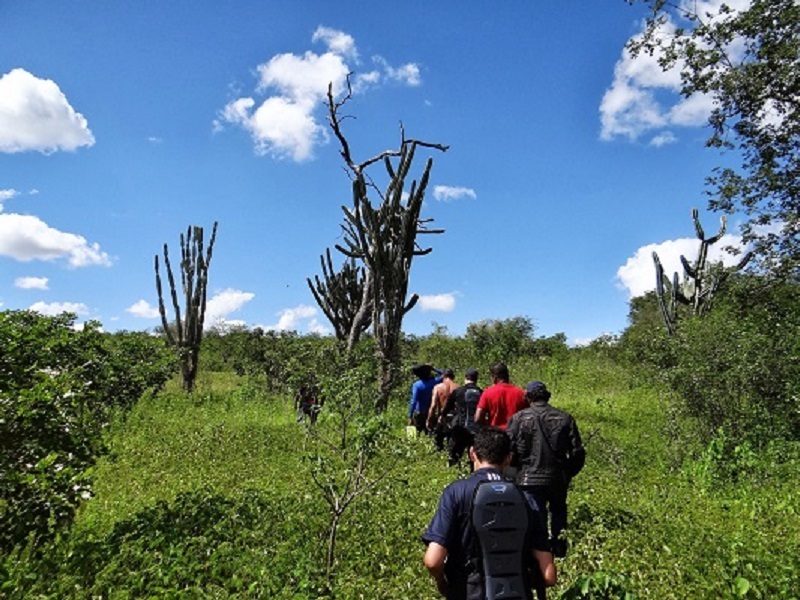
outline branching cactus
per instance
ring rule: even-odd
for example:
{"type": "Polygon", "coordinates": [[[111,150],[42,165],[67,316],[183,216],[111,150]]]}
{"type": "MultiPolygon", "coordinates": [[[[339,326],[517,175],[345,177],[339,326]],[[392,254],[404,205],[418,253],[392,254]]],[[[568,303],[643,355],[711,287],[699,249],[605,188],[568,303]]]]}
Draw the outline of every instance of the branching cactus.
{"type": "Polygon", "coordinates": [[[307,277],[307,283],[316,302],[333,326],[337,339],[347,343],[353,336],[353,344],[358,342],[362,333],[368,329],[371,324],[370,288],[365,285],[367,279],[365,268],[356,266],[356,261],[351,258],[345,261],[339,271],[334,270],[330,250],[326,249],[326,254],[320,257],[323,279],[316,275],[313,281],[307,277]],[[363,301],[367,304],[366,319],[359,319],[359,327],[353,327],[363,301]],[[365,292],[369,296],[364,299],[365,292]]]}
{"type": "Polygon", "coordinates": [[[732,268],[725,268],[721,262],[708,262],[708,253],[710,246],[720,241],[726,230],[726,218],[723,214],[720,220],[720,228],[716,235],[707,239],[699,217],[699,211],[694,207],[692,214],[697,237],[700,241],[697,258],[692,265],[682,254],[680,258],[684,272],[683,280],[675,271],[671,282],[667,279],[662,265],[656,252],[652,252],[656,271],[656,294],[665,324],[670,334],[675,334],[681,314],[680,305],[686,306],[690,314],[703,317],[710,309],[715,295],[724,281],[731,273],[744,268],[752,256],[750,252],[746,253],[737,265],[732,268]]]}
{"type": "MultiPolygon", "coordinates": [[[[343,242],[334,247],[355,264],[363,265],[363,289],[351,321],[347,347],[351,350],[361,333],[372,324],[380,367],[380,398],[376,407],[380,412],[386,409],[390,392],[396,383],[400,364],[400,339],[403,316],[419,301],[416,293],[407,298],[410,270],[414,257],[430,253],[432,249],[421,247],[417,241],[419,234],[439,234],[444,230],[428,228],[430,220],[419,217],[434,160],[428,158],[419,182],[413,180],[407,193],[405,185],[418,147],[445,152],[449,148],[444,145],[406,138],[401,126],[401,142],[398,150],[387,150],[361,163],[353,161],[349,144],[341,129],[341,122],[348,117],[339,111],[350,98],[350,90],[338,103],[333,97],[332,86],[329,86],[327,98],[329,124],[340,144],[340,152],[352,181],[353,207],[344,207],[343,242]],[[389,182],[381,189],[366,172],[369,166],[383,162],[389,182]],[[374,204],[368,193],[378,196],[374,204]]],[[[330,318],[324,305],[325,295],[311,288],[322,311],[330,318]]],[[[329,280],[330,265],[323,264],[323,275],[329,280]]]]}
{"type": "Polygon", "coordinates": [[[171,302],[175,319],[173,324],[168,321],[159,268],[159,256],[155,255],[155,273],[160,315],[165,334],[170,344],[175,348],[180,360],[184,391],[192,392],[197,373],[199,355],[202,338],[206,307],[208,272],[217,230],[217,222],[215,222],[207,248],[204,249],[204,232],[202,227],[189,226],[185,235],[180,235],[181,255],[180,270],[184,309],[182,314],[176,283],[169,257],[168,246],[165,242],[163,249],[164,259],[170,290],[171,302]]]}

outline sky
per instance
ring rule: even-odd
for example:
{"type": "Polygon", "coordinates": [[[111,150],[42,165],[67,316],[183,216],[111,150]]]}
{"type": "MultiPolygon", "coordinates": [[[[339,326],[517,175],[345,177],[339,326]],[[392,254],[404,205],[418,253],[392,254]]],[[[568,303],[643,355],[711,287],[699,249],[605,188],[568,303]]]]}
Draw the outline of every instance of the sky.
{"type": "MultiPolygon", "coordinates": [[[[409,290],[421,299],[404,320],[405,332],[423,336],[439,325],[458,336],[474,321],[527,316],[540,336],[564,333],[573,345],[626,328],[629,299],[655,287],[654,249],[669,273],[680,269],[679,255],[694,259],[697,246],[690,210],[697,206],[706,233],[717,233],[720,216],[705,211],[704,180],[713,166],[730,159],[704,147],[711,101],[706,97],[680,98],[677,73],[663,73],[652,58],[628,56],[624,44],[642,31],[645,7],[622,0],[505,2],[411,0],[398,5],[352,1],[186,0],[128,2],[4,0],[0,4],[0,309],[30,309],[46,314],[74,311],[78,323],[99,320],[104,330],[151,330],[160,324],[153,263],[166,242],[171,257],[180,256],[179,235],[192,225],[218,229],[209,275],[206,326],[241,325],[327,334],[333,331],[307,288],[306,278],[321,274],[320,256],[341,241],[342,206],[351,205],[350,181],[324,113],[328,83],[341,99],[349,72],[353,94],[343,109],[343,130],[357,163],[399,146],[402,136],[450,146],[446,152],[420,152],[411,174],[418,179],[428,156],[435,162],[421,215],[446,232],[420,240],[432,253],[414,259],[409,290]]],[[[732,216],[725,240],[712,249],[712,258],[732,263],[718,248],[739,242],[737,215],[732,216]]],[[[699,2],[712,10],[718,0],[699,2]]],[[[380,182],[382,166],[371,173],[380,182]]]]}

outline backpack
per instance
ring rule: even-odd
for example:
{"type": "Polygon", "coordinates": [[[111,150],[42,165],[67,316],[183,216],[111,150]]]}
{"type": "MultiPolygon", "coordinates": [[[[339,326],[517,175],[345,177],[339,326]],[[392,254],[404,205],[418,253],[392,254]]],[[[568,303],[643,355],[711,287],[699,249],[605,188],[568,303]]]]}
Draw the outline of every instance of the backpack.
{"type": "Polygon", "coordinates": [[[482,391],[479,387],[465,389],[463,395],[463,402],[457,402],[456,407],[456,417],[455,422],[469,430],[470,432],[474,433],[479,429],[479,425],[474,420],[474,416],[482,391]]]}
{"type": "Polygon", "coordinates": [[[526,542],[529,516],[526,500],[515,484],[510,481],[489,479],[479,483],[473,495],[470,521],[474,531],[474,543],[470,553],[470,561],[475,569],[482,577],[484,592],[482,596],[473,589],[471,595],[469,587],[467,597],[485,600],[529,600],[531,596],[527,570],[530,563],[529,548],[526,542]]]}

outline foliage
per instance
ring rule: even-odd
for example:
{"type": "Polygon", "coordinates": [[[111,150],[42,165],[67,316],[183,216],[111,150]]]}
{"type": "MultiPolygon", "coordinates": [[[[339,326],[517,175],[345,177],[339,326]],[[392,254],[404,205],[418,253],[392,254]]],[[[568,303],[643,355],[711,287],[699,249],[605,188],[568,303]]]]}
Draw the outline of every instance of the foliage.
{"type": "Polygon", "coordinates": [[[535,326],[531,318],[524,315],[510,318],[497,320],[491,319],[469,324],[467,328],[465,338],[473,346],[481,363],[490,365],[499,362],[509,363],[516,357],[526,356],[547,357],[565,353],[566,349],[566,337],[562,332],[549,337],[534,338],[535,326]]]}
{"type": "Polygon", "coordinates": [[[67,314],[55,317],[47,317],[24,311],[0,312],[0,347],[4,348],[0,362],[0,482],[0,548],[23,542],[31,535],[38,540],[51,536],[70,522],[79,503],[91,496],[91,481],[88,470],[104,448],[103,432],[115,410],[128,410],[145,390],[160,387],[173,371],[174,365],[162,342],[144,334],[119,333],[110,336],[100,332],[98,323],[88,323],[79,332],[73,328],[74,316],[67,314]]]}
{"type": "Polygon", "coordinates": [[[753,242],[763,265],[788,273],[796,273],[800,262],[800,185],[797,174],[800,169],[800,104],[797,93],[800,82],[800,7],[795,0],[753,0],[748,7],[737,11],[723,3],[712,12],[705,3],[674,3],[661,0],[645,0],[652,10],[645,34],[628,45],[633,53],[645,52],[655,55],[664,70],[679,68],[682,94],[686,97],[704,94],[712,97],[715,107],[708,121],[713,131],[706,146],[725,149],[738,149],[742,158],[741,168],[717,167],[708,179],[711,208],[728,212],[741,209],[751,218],[743,227],[745,242],[753,242]]]}

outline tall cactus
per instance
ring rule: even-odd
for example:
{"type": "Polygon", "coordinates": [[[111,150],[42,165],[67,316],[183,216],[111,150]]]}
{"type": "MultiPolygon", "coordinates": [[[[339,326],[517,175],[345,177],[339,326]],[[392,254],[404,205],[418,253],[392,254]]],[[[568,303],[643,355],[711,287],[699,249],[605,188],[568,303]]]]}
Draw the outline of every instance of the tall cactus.
{"type": "Polygon", "coordinates": [[[160,315],[165,334],[169,342],[175,349],[179,357],[183,381],[183,388],[187,393],[193,390],[196,377],[206,309],[208,271],[212,255],[218,223],[214,223],[208,246],[204,251],[204,232],[202,227],[189,226],[185,235],[180,235],[181,254],[180,271],[184,305],[183,318],[168,250],[168,244],[164,244],[163,251],[175,320],[173,324],[169,323],[163,295],[161,278],[159,268],[159,256],[155,254],[155,273],[160,315]]]}
{"type": "Polygon", "coordinates": [[[723,214],[720,219],[720,228],[716,235],[707,239],[699,217],[699,211],[693,207],[692,212],[696,235],[700,242],[696,259],[692,265],[683,255],[679,256],[685,273],[682,281],[676,271],[671,282],[667,279],[662,265],[656,251],[652,254],[656,270],[656,293],[666,328],[671,335],[676,332],[680,315],[679,305],[689,307],[690,315],[703,316],[710,310],[714,296],[730,273],[744,268],[752,256],[749,251],[734,268],[724,268],[721,262],[708,262],[708,248],[718,242],[723,236],[726,230],[726,218],[723,214]]]}
{"type": "MultiPolygon", "coordinates": [[[[344,207],[343,242],[334,247],[351,260],[363,264],[364,273],[362,295],[350,325],[347,349],[352,349],[358,334],[371,324],[376,341],[380,372],[380,398],[376,407],[380,412],[386,409],[390,392],[398,381],[400,361],[400,337],[403,317],[420,299],[415,293],[407,300],[409,276],[413,258],[430,253],[432,248],[422,248],[417,241],[418,234],[438,234],[444,230],[428,229],[429,220],[419,218],[433,162],[429,157],[419,182],[413,180],[407,194],[403,191],[418,147],[447,151],[448,146],[406,138],[401,126],[401,142],[398,150],[385,151],[361,163],[356,163],[352,158],[349,144],[340,127],[345,117],[338,112],[350,97],[350,91],[339,103],[334,100],[331,85],[327,97],[329,123],[340,144],[340,153],[352,178],[353,208],[344,207]],[[381,190],[365,172],[368,167],[382,161],[389,179],[385,189],[381,190]],[[374,205],[367,192],[373,191],[380,199],[374,205]]],[[[323,305],[315,293],[315,298],[324,312],[323,305]]]]}
{"type": "Polygon", "coordinates": [[[356,266],[356,261],[351,258],[344,262],[340,271],[334,270],[330,249],[326,249],[326,254],[320,257],[323,279],[316,275],[313,281],[308,277],[306,281],[316,302],[333,326],[337,339],[347,343],[351,347],[358,342],[362,333],[368,329],[371,324],[371,303],[370,286],[366,285],[367,279],[365,268],[356,266]],[[359,309],[363,303],[366,307],[365,318],[359,318],[359,309]],[[364,299],[365,292],[369,296],[364,299]]]}

